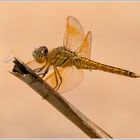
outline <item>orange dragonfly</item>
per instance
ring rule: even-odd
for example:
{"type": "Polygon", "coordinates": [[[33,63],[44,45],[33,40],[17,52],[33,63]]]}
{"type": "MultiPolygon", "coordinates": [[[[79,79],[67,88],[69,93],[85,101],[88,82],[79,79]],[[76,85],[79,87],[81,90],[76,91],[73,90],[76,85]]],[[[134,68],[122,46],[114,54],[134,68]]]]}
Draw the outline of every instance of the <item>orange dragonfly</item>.
{"type": "Polygon", "coordinates": [[[91,49],[92,35],[91,31],[88,32],[86,36],[85,35],[83,29],[81,25],[75,17],[69,16],[66,21],[66,31],[64,37],[63,44],[64,45],[59,47],[55,48],[49,52],[46,46],[42,46],[34,50],[33,53],[34,60],[31,61],[27,63],[28,65],[32,67],[35,63],[42,64],[34,71],[43,76],[45,81],[53,87],[53,88],[61,93],[67,92],[80,84],[84,78],[84,74],[83,71],[84,69],[91,70],[99,70],[112,73],[126,76],[134,78],[140,77],[140,75],[138,75],[133,72],[120,68],[99,63],[90,59],[91,57],[91,49]],[[51,67],[53,68],[53,72],[47,75],[47,78],[45,75],[49,72],[51,67]]]}

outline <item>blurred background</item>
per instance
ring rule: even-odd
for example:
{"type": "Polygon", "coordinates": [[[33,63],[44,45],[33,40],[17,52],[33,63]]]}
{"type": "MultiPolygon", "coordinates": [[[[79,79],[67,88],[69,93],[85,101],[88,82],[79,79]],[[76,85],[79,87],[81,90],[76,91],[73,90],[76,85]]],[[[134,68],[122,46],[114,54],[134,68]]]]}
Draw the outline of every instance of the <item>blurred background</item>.
{"type": "MultiPolygon", "coordinates": [[[[30,88],[20,80],[8,73],[12,68],[12,61],[4,65],[3,60],[7,57],[13,55],[21,59],[25,62],[32,60],[32,51],[37,47],[44,45],[46,45],[50,50],[56,47],[61,46],[63,42],[63,38],[66,26],[66,20],[67,16],[73,16],[79,20],[86,33],[91,30],[93,35],[92,50],[92,59],[99,62],[130,70],[139,74],[140,74],[140,3],[132,2],[98,2],[29,2],[1,2],[0,5],[0,89],[0,137],[28,137],[32,138],[39,137],[45,137],[50,138],[54,137],[73,138],[86,138],[87,136],[48,103],[44,100],[30,88]]],[[[62,95],[91,120],[98,125],[113,137],[121,138],[130,137],[140,137],[140,79],[135,79],[99,71],[85,71],[85,78],[81,85],[65,94],[62,95]]]]}

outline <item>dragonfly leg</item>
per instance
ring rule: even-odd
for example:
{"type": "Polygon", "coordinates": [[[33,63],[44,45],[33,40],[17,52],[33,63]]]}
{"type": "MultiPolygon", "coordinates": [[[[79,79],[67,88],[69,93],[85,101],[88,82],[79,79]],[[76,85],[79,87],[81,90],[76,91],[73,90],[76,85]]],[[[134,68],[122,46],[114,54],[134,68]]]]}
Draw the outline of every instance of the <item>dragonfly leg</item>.
{"type": "Polygon", "coordinates": [[[54,73],[52,73],[53,74],[51,74],[47,77],[45,81],[46,81],[52,77],[53,75],[54,74],[55,78],[56,84],[53,88],[57,91],[60,87],[62,83],[62,78],[60,74],[58,69],[56,67],[52,67],[54,68],[54,73]],[[58,78],[59,78],[59,79],[58,80],[58,78]],[[60,82],[59,83],[59,81],[60,81],[60,82]]]}
{"type": "Polygon", "coordinates": [[[54,71],[56,83],[56,87],[55,85],[54,89],[57,89],[58,83],[57,71],[55,67],[54,66],[54,71]]]}
{"type": "MultiPolygon", "coordinates": [[[[46,72],[38,73],[39,76],[40,74],[42,79],[46,74],[47,74],[49,70],[49,66],[48,65],[45,71],[46,72]]],[[[43,70],[43,69],[42,68],[42,70],[43,70]]]]}
{"type": "MultiPolygon", "coordinates": [[[[37,72],[38,74],[39,75],[44,75],[44,73],[39,73],[38,72],[42,71],[46,66],[46,63],[45,65],[39,68],[32,70],[35,72],[37,72]]],[[[37,80],[34,80],[30,83],[32,83],[38,80],[37,78],[37,80]]],[[[48,72],[44,71],[47,72],[45,74],[48,72]]]]}
{"type": "Polygon", "coordinates": [[[60,87],[62,83],[62,78],[60,74],[58,69],[56,68],[55,68],[60,80],[60,82],[57,87],[56,90],[57,91],[60,87]]]}
{"type": "Polygon", "coordinates": [[[36,72],[40,72],[46,67],[46,63],[45,65],[39,68],[33,70],[36,72]]]}
{"type": "Polygon", "coordinates": [[[48,73],[50,66],[47,66],[47,67],[42,77],[42,78],[48,73]]]}

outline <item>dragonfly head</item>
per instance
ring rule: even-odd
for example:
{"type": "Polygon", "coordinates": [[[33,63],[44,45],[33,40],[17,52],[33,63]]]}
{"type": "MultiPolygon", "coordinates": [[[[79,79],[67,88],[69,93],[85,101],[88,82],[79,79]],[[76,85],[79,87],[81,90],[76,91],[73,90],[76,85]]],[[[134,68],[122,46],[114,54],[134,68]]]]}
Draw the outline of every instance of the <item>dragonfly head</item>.
{"type": "Polygon", "coordinates": [[[44,63],[46,60],[48,53],[48,48],[46,46],[42,46],[40,47],[35,49],[32,54],[34,58],[36,61],[36,62],[40,63],[44,63]]]}

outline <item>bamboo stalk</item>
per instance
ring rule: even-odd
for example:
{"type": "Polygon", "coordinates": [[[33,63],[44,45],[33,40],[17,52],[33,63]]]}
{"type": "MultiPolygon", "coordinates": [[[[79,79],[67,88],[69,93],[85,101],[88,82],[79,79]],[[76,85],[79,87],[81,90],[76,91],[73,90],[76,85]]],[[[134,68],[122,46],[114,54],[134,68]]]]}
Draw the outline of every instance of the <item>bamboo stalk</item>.
{"type": "Polygon", "coordinates": [[[20,60],[16,58],[14,58],[13,64],[14,62],[14,67],[11,73],[12,74],[23,81],[34,90],[41,96],[46,100],[54,107],[59,111],[67,118],[83,131],[86,134],[91,138],[113,138],[102,129],[94,123],[91,121],[83,114],[76,108],[63,97],[57,92],[52,88],[41,78],[32,70],[24,63],[20,60]]]}

